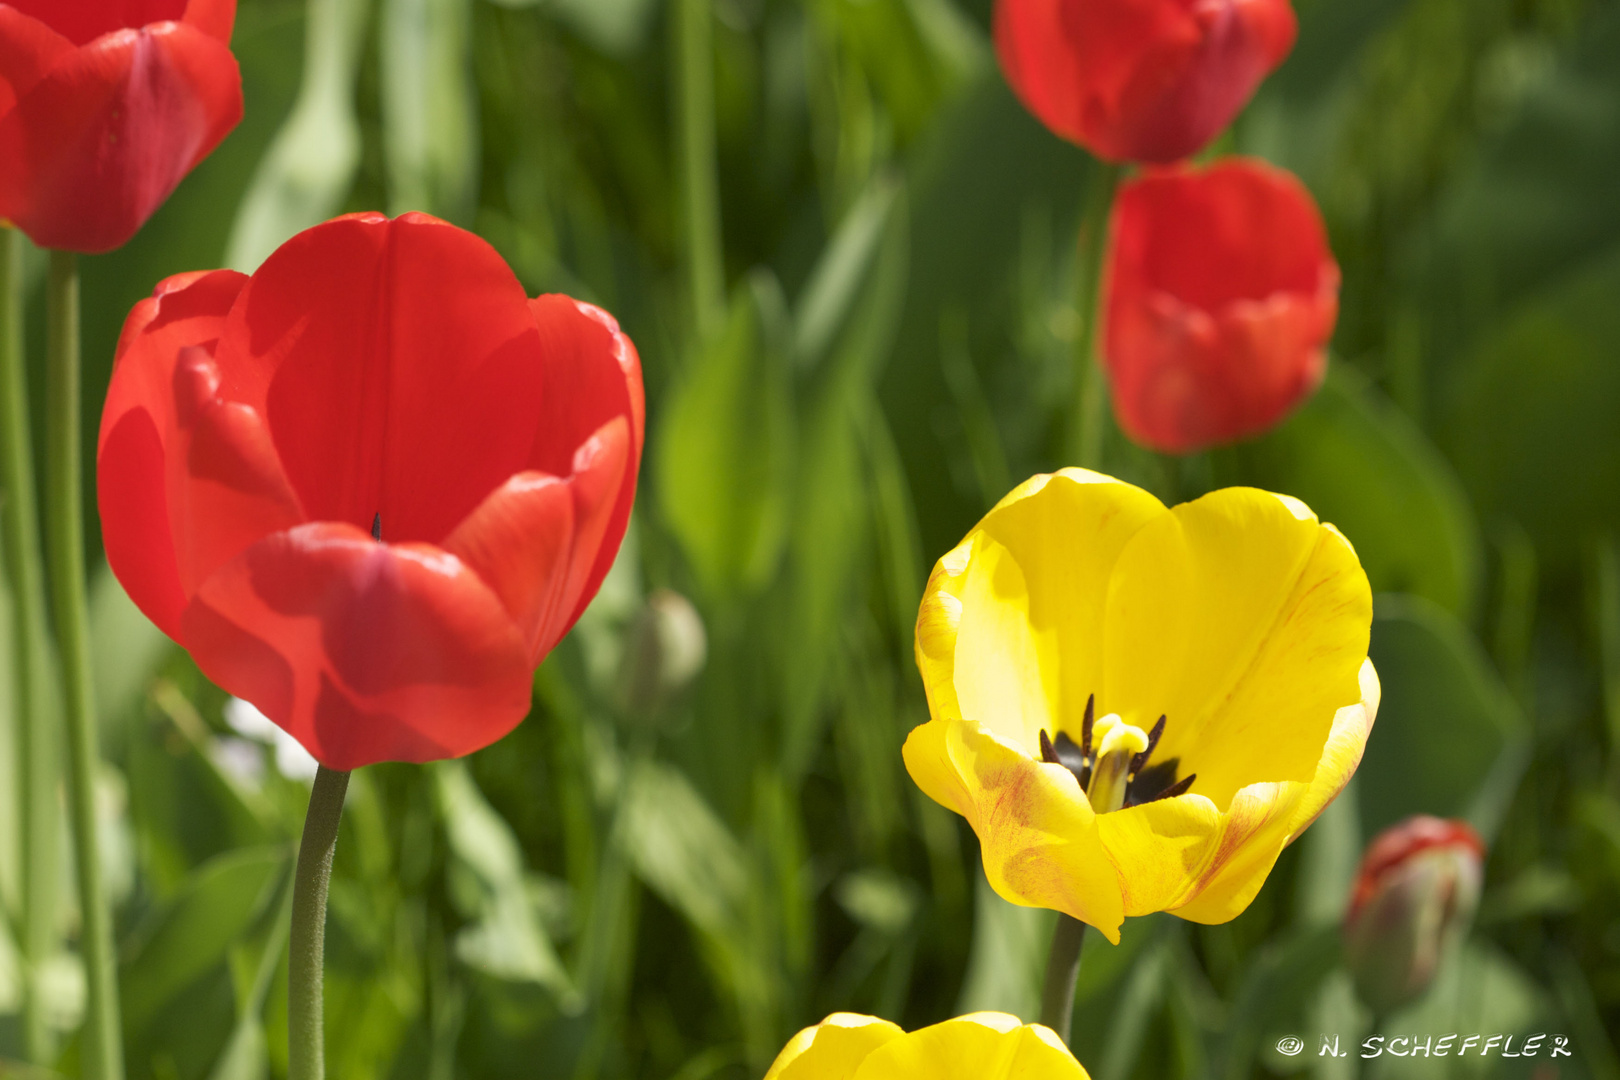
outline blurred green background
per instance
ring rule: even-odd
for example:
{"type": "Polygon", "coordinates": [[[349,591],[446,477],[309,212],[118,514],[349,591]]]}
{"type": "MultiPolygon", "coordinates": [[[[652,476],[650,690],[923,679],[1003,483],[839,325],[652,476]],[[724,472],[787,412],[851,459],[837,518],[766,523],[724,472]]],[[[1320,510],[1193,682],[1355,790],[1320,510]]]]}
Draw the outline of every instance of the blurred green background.
{"type": "MultiPolygon", "coordinates": [[[[247,271],[289,234],[343,210],[427,210],[480,232],[534,292],[566,291],[612,310],[640,347],[648,392],[648,444],[634,529],[599,600],[537,675],[534,713],[512,736],[459,764],[369,767],[354,776],[332,890],[327,993],[331,1074],[343,1080],[758,1077],[790,1033],[836,1009],[878,1013],[913,1027],[982,1007],[1035,1016],[1051,914],[1011,907],[987,890],[966,825],[915,791],[897,751],[926,713],[910,635],[927,570],[1013,482],[1061,465],[1074,368],[1074,236],[1092,162],[1030,119],[999,77],[988,36],[990,0],[715,0],[688,6],[711,37],[724,283],[694,303],[679,119],[677,6],[645,0],[241,0],[234,46],[245,76],[246,120],[125,250],[83,262],[89,438],[124,314],[165,275],[228,264],[247,271]],[[692,626],[666,588],[692,600],[707,633],[703,668],[692,626]]],[[[1492,843],[1476,929],[1427,995],[1382,1031],[1567,1034],[1572,1058],[1378,1059],[1364,1075],[1620,1079],[1620,110],[1620,3],[1615,0],[1298,0],[1299,45],[1216,149],[1262,155],[1299,173],[1321,202],[1345,279],[1330,380],[1311,403],[1265,439],[1177,462],[1107,436],[1106,469],[1175,500],[1241,482],[1297,494],[1353,539],[1379,594],[1372,644],[1385,700],[1356,783],[1282,860],[1250,911],[1223,927],[1134,919],[1117,949],[1091,935],[1076,1008],[1076,1052],[1095,1078],[1357,1076],[1358,1060],[1315,1056],[1321,1033],[1357,1043],[1371,1023],[1340,964],[1337,925],[1360,848],[1374,831],[1414,811],[1469,818],[1492,843]],[[1284,1034],[1307,1042],[1295,1059],[1273,1049],[1284,1034]]],[[[132,609],[95,555],[94,618],[106,768],[100,793],[117,919],[130,1075],[141,1080],[256,1080],[285,1073],[285,898],[307,787],[225,721],[227,699],[132,609]]],[[[47,973],[62,1074],[74,1075],[83,987],[72,951],[78,923],[63,857],[59,956],[47,973]]],[[[0,918],[0,1060],[21,1058],[17,947],[0,918]]],[[[21,879],[15,799],[0,799],[0,910],[16,912],[21,879]]],[[[0,719],[0,791],[14,792],[12,716],[0,719]]],[[[51,1076],[0,1062],[0,1076],[51,1076]]]]}

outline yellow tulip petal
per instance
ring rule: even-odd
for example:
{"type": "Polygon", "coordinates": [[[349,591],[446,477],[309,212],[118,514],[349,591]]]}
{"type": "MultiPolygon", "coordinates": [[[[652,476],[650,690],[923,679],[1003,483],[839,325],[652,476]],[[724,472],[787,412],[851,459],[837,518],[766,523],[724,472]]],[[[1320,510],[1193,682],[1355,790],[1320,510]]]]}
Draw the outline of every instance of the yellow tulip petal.
{"type": "MultiPolygon", "coordinates": [[[[997,505],[981,523],[979,531],[1009,551],[1021,570],[1028,595],[1023,610],[1039,657],[1043,688],[1055,727],[1078,737],[1086,698],[1100,689],[1103,679],[1103,641],[1108,583],[1123,549],[1146,524],[1169,513],[1158,499],[1140,488],[1088,470],[1068,469],[1033,479],[997,505]]],[[[962,686],[962,670],[980,659],[965,640],[959,643],[957,685],[962,686]]],[[[965,712],[967,719],[983,719],[965,712]]]]}
{"type": "Polygon", "coordinates": [[[1097,834],[1097,819],[1072,773],[1062,765],[1041,763],[975,721],[944,721],[944,730],[908,740],[905,755],[908,770],[931,796],[942,781],[933,770],[943,770],[936,755],[941,744],[950,769],[959,779],[967,806],[964,815],[980,839],[982,860],[987,879],[996,892],[1013,903],[1061,910],[1099,930],[1116,944],[1123,913],[1118,881],[1097,834]]]}
{"type": "Polygon", "coordinates": [[[1126,916],[1139,916],[1172,908],[1187,901],[1202,870],[1213,861],[1225,818],[1206,797],[1190,793],[1101,815],[1097,821],[1100,839],[1117,872],[1126,916]]]}
{"type": "Polygon", "coordinates": [[[921,790],[939,804],[971,821],[976,817],[973,793],[957,770],[948,746],[950,726],[961,721],[951,719],[937,719],[913,728],[902,747],[902,756],[908,772],[921,790]]]}
{"type": "Polygon", "coordinates": [[[1006,547],[983,533],[975,535],[973,558],[963,577],[954,682],[962,719],[973,720],[1022,747],[1027,754],[1039,753],[1038,732],[1054,728],[1048,707],[1056,689],[1046,686],[1040,652],[1030,621],[1028,606],[1030,597],[1022,569],[1006,547]]]}
{"type": "Polygon", "coordinates": [[[1209,864],[1202,869],[1185,905],[1171,908],[1178,916],[1200,923],[1222,923],[1242,913],[1257,894],[1284,846],[1296,839],[1343,788],[1358,765],[1376,713],[1380,691],[1376,674],[1369,659],[1358,672],[1363,699],[1336,712],[1328,742],[1313,778],[1307,783],[1257,784],[1238,791],[1223,822],[1222,839],[1209,864]]]}
{"type": "Polygon", "coordinates": [[[846,1013],[834,1013],[817,1025],[803,1029],[785,1046],[765,1076],[765,1080],[849,1080],[872,1052],[888,1042],[904,1037],[905,1033],[897,1025],[875,1017],[846,1013]]]}
{"type": "Polygon", "coordinates": [[[1169,721],[1155,761],[1182,758],[1181,774],[1198,773],[1194,790],[1225,809],[1240,789],[1256,781],[1308,781],[1314,774],[1337,709],[1358,700],[1357,670],[1366,653],[1371,613],[1370,588],[1352,549],[1334,529],[1322,526],[1299,501],[1253,489],[1224,489],[1177,508],[1141,528],[1121,554],[1108,589],[1103,691],[1098,705],[1145,729],[1162,713],[1169,721]]]}
{"type": "Polygon", "coordinates": [[[915,658],[923,680],[931,716],[957,718],[962,714],[954,685],[954,661],[962,609],[960,596],[972,551],[972,536],[937,561],[925,589],[914,637],[915,658]]]}
{"type": "Polygon", "coordinates": [[[1086,1072],[1050,1031],[1035,1025],[1025,1026],[1015,1017],[999,1013],[976,1013],[924,1028],[886,1044],[871,1053],[855,1074],[855,1080],[1035,1080],[1088,1080],[1086,1072]]]}

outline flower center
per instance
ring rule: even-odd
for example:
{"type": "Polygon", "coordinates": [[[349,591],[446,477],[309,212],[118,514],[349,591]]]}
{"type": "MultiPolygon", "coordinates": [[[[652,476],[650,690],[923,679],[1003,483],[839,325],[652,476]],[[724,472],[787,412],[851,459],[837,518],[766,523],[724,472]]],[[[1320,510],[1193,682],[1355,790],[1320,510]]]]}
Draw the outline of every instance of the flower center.
{"type": "Polygon", "coordinates": [[[1172,758],[1153,765],[1148,764],[1164,730],[1167,719],[1162,715],[1149,734],[1125,722],[1117,713],[1095,718],[1095,695],[1089,697],[1082,724],[1081,742],[1077,744],[1067,733],[1060,731],[1054,741],[1043,728],[1040,734],[1041,761],[1063,765],[1075,775],[1095,811],[1101,813],[1181,795],[1189,789],[1196,778],[1196,772],[1178,781],[1175,777],[1180,758],[1172,758]]]}

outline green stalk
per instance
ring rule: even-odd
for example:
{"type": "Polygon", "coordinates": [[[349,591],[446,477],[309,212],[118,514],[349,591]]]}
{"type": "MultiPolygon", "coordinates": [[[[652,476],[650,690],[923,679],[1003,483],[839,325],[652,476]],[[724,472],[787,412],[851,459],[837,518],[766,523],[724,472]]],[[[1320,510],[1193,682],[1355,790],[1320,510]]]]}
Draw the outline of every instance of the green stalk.
{"type": "Polygon", "coordinates": [[[716,146],[711,0],[676,0],[675,39],[679,133],[685,207],[685,235],[694,320],[699,339],[707,340],[724,321],[725,289],[716,146]]]}
{"type": "Polygon", "coordinates": [[[1080,323],[1075,352],[1075,399],[1070,451],[1070,461],[1085,468],[1100,469],[1102,464],[1108,392],[1106,375],[1100,361],[1098,326],[1103,313],[1102,290],[1109,218],[1121,172],[1120,166],[1100,161],[1095,162],[1081,217],[1077,255],[1076,300],[1080,323]]]}
{"type": "Polygon", "coordinates": [[[51,252],[47,310],[48,326],[46,444],[46,539],[49,556],[51,602],[62,672],[68,750],[67,769],[75,867],[81,906],[81,952],[86,971],[88,1002],[84,1077],[96,1080],[121,1080],[124,1074],[111,915],[101,883],[94,783],[99,760],[86,597],[81,456],[81,388],[77,257],[72,252],[51,252]]]}
{"type": "Polygon", "coordinates": [[[1043,987],[1040,1022],[1054,1031],[1065,1044],[1069,1044],[1075,989],[1087,925],[1060,911],[1053,936],[1043,987]]]}
{"type": "Polygon", "coordinates": [[[289,1043],[288,1080],[325,1080],[323,995],[324,941],[328,888],[341,815],[350,774],[320,766],[314,781],[296,865],[290,931],[289,968],[289,1043]]]}
{"type": "Polygon", "coordinates": [[[59,834],[56,743],[42,683],[49,669],[44,609],[44,590],[23,342],[23,238],[14,228],[0,225],[0,453],[5,492],[0,514],[5,564],[12,595],[12,661],[15,697],[22,861],[22,891],[19,927],[24,964],[24,1052],[33,1064],[45,1065],[52,1055],[51,1034],[45,1023],[37,975],[55,948],[59,834]]]}

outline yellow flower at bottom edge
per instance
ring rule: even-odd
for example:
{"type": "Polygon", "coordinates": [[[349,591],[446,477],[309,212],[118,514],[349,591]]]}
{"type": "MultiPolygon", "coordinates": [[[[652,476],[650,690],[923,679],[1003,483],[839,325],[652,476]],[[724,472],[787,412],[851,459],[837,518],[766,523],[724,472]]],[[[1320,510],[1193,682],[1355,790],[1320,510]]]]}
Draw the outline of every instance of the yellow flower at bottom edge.
{"type": "Polygon", "coordinates": [[[1380,686],[1367,654],[1372,608],[1369,583],[1349,542],[1296,499],[1253,489],[1227,488],[1170,509],[1140,488],[1086,470],[1033,477],[1010,493],[933,570],[919,614],[915,645],[933,719],[911,732],[903,750],[907,769],[926,794],[967,818],[980,839],[985,873],[997,893],[1017,904],[1057,909],[1099,929],[1115,944],[1123,918],[1165,910],[1203,924],[1228,921],[1251,903],[1282,849],[1338,794],[1358,765],[1376,713],[1380,686]]]}
{"type": "Polygon", "coordinates": [[[982,1011],[908,1033],[886,1020],[849,1013],[835,1013],[819,1024],[799,1032],[781,1052],[764,1080],[1026,1080],[1090,1080],[1087,1074],[1051,1029],[1038,1025],[1024,1025],[1016,1016],[982,1011]]]}

